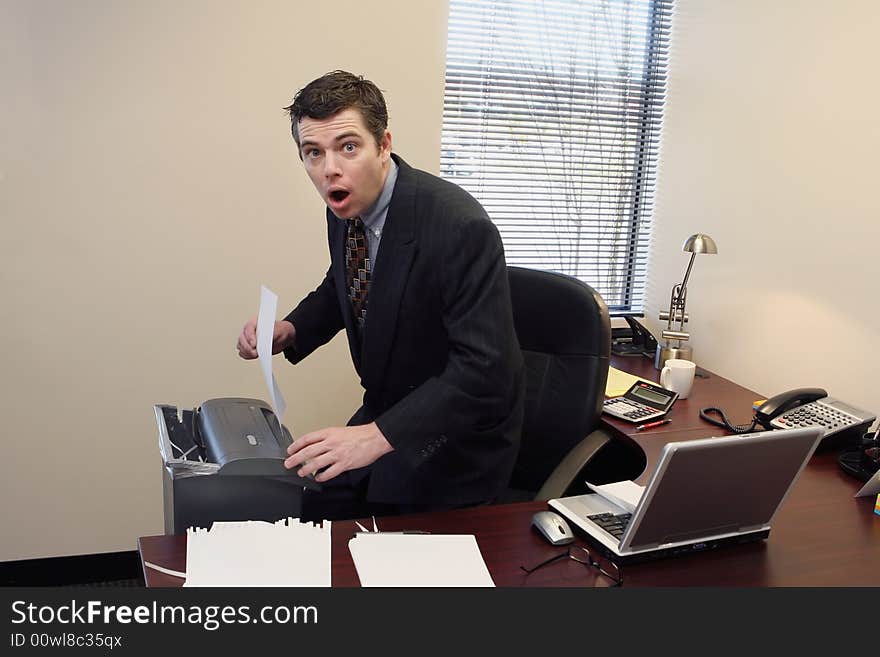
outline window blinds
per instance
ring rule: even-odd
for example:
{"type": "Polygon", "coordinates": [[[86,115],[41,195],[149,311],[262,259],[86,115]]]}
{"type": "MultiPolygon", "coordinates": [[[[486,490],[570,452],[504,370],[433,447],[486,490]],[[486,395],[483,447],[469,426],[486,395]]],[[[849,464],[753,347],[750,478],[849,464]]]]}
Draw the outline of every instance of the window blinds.
{"type": "Polygon", "coordinates": [[[472,193],[482,203],[502,234],[508,264],[552,270],[570,274],[588,283],[600,293],[613,313],[642,312],[671,23],[672,0],[450,0],[441,164],[441,175],[472,193]]]}

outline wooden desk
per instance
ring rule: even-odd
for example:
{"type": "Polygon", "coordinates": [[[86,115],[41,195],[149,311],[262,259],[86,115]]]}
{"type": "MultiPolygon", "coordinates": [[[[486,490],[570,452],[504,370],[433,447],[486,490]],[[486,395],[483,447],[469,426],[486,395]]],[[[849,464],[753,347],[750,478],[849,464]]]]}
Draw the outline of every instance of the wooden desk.
{"type": "MultiPolygon", "coordinates": [[[[623,567],[624,586],[880,586],[880,517],[872,513],[873,498],[852,498],[862,483],[844,473],[836,463],[836,452],[818,452],[807,466],[776,518],[768,541],[623,567]]],[[[519,566],[531,566],[563,550],[549,545],[529,527],[533,512],[547,508],[544,502],[529,502],[444,512],[384,518],[377,520],[381,531],[416,529],[439,533],[474,534],[497,586],[606,586],[611,583],[595,570],[570,560],[553,563],[527,576],[519,566]]],[[[610,419],[607,424],[618,439],[630,441],[644,451],[648,466],[641,479],[643,484],[666,442],[719,435],[723,431],[699,419],[699,408],[714,405],[724,408],[733,423],[747,423],[751,417],[751,403],[762,396],[709,372],[707,378],[697,378],[691,397],[677,402],[669,415],[671,424],[637,433],[632,424],[610,419]]],[[[360,586],[347,544],[357,528],[351,521],[333,523],[332,550],[332,584],[336,587],[360,586]]],[[[141,559],[176,570],[185,570],[185,535],[144,537],[137,540],[141,559]]],[[[647,359],[614,357],[613,366],[654,381],[658,373],[647,359]]],[[[181,586],[180,580],[145,567],[144,574],[147,586],[181,586]]],[[[588,545],[579,539],[576,544],[588,545]]]]}
{"type": "MultiPolygon", "coordinates": [[[[752,402],[766,397],[698,367],[698,377],[688,398],[676,401],[666,417],[672,421],[668,424],[641,432],[636,431],[635,424],[605,416],[604,421],[615,437],[629,441],[645,454],[647,464],[638,482],[644,485],[666,442],[723,435],[727,433],[724,429],[712,425],[699,418],[699,409],[713,406],[723,409],[734,425],[749,424],[753,415],[752,402]]],[[[643,357],[630,357],[612,356],[612,366],[636,376],[657,382],[659,378],[659,371],[655,369],[651,360],[643,357]]]]}

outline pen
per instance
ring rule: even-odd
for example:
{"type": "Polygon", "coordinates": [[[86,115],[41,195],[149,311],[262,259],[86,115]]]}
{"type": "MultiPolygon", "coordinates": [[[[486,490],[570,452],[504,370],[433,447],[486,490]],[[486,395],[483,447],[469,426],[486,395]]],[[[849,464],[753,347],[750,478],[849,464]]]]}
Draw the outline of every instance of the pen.
{"type": "Polygon", "coordinates": [[[664,425],[669,423],[672,421],[669,419],[664,419],[640,425],[636,427],[636,431],[640,431],[658,426],[664,425]]]}

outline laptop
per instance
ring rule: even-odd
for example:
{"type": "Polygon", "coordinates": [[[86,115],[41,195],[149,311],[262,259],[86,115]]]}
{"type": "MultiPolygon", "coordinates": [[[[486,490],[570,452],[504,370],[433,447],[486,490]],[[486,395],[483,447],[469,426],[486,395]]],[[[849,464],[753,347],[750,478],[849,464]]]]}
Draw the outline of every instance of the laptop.
{"type": "Polygon", "coordinates": [[[549,505],[588,536],[611,561],[621,564],[703,551],[723,546],[767,539],[773,518],[816,448],[823,434],[821,427],[805,427],[669,443],[665,445],[659,461],[646,487],[633,506],[617,496],[593,493],[549,500],[549,505]]]}

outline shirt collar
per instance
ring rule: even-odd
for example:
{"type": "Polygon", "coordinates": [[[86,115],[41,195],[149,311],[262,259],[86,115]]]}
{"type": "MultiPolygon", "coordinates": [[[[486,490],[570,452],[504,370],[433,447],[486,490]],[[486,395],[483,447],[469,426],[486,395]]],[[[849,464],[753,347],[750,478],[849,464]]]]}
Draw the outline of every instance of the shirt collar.
{"type": "Polygon", "coordinates": [[[367,211],[362,214],[361,218],[364,224],[368,229],[375,230],[381,230],[391,200],[398,174],[398,167],[394,160],[389,158],[389,169],[381,192],[376,202],[367,211]]]}

